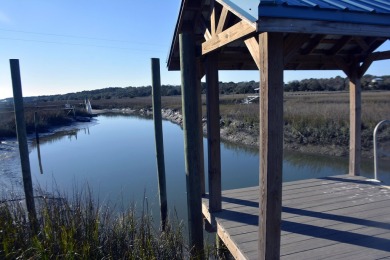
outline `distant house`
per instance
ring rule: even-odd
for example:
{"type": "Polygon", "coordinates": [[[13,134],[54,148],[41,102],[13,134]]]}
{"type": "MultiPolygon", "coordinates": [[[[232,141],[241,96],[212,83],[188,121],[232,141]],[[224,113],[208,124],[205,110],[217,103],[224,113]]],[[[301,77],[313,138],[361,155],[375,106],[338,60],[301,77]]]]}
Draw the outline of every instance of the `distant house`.
{"type": "Polygon", "coordinates": [[[383,78],[377,77],[375,78],[373,78],[370,83],[369,86],[371,88],[377,88],[381,85],[382,85],[384,81],[383,78]]]}

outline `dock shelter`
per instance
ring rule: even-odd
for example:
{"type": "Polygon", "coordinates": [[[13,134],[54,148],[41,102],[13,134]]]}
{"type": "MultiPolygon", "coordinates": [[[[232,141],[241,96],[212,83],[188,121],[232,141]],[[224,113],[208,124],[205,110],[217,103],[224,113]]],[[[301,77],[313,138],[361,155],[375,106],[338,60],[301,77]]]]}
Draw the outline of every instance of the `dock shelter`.
{"type": "MultiPolygon", "coordinates": [[[[361,157],[361,88],[360,79],[373,62],[390,58],[390,51],[375,51],[390,38],[390,2],[386,0],[183,0],[174,33],[167,64],[169,70],[180,70],[182,79],[183,121],[186,166],[190,245],[196,250],[203,248],[202,226],[203,216],[207,219],[210,226],[216,229],[219,236],[236,258],[277,259],[281,257],[282,187],[283,135],[283,70],[342,70],[349,79],[350,105],[350,133],[349,176],[325,180],[320,180],[320,184],[340,181],[362,185],[363,179],[359,178],[361,157]],[[260,128],[259,151],[260,160],[259,179],[259,186],[251,191],[256,194],[256,236],[255,248],[247,248],[236,243],[222,221],[218,222],[218,217],[228,210],[223,207],[226,203],[221,187],[221,174],[219,120],[218,70],[259,70],[260,86],[260,128]],[[207,92],[208,170],[209,192],[205,195],[203,165],[200,86],[200,79],[206,76],[207,92]]],[[[289,189],[283,186],[283,193],[290,194],[289,189]]],[[[389,203],[388,193],[381,193],[389,203]]],[[[316,259],[320,256],[310,255],[316,259]]],[[[230,197],[236,201],[241,199],[230,197]]]]}

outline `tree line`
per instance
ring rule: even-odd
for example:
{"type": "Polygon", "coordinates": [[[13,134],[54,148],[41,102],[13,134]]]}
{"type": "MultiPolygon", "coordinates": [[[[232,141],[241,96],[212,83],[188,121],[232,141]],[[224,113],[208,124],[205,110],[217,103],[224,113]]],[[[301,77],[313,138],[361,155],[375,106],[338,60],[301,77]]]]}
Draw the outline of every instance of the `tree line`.
{"type": "MultiPolygon", "coordinates": [[[[49,101],[84,100],[85,98],[89,98],[90,100],[111,99],[118,99],[139,97],[150,96],[152,92],[151,86],[134,87],[130,86],[128,87],[110,87],[102,89],[91,90],[65,94],[45,96],[29,97],[25,98],[26,102],[49,101]]],[[[301,91],[339,91],[348,90],[349,86],[348,82],[348,78],[338,76],[333,78],[321,78],[317,79],[313,78],[300,80],[295,80],[285,83],[284,89],[288,92],[301,91]]],[[[257,88],[259,88],[259,82],[253,81],[249,81],[245,82],[219,82],[219,90],[220,94],[244,94],[255,93],[257,88]]],[[[368,74],[362,77],[361,82],[363,90],[390,90],[390,76],[382,76],[380,77],[368,74]]],[[[162,85],[161,94],[165,96],[181,95],[181,89],[180,85],[162,85]]],[[[206,83],[202,82],[201,85],[202,89],[202,93],[206,93],[206,83]]]]}

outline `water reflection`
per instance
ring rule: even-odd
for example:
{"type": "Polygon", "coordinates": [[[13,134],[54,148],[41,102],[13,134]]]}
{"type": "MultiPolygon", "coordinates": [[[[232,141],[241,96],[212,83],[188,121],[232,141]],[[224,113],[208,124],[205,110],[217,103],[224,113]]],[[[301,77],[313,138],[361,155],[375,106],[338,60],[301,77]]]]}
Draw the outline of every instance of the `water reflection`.
{"type": "MultiPolygon", "coordinates": [[[[44,144],[52,144],[60,141],[64,139],[67,139],[72,140],[72,138],[76,138],[74,139],[77,140],[77,133],[81,131],[81,129],[74,129],[72,130],[60,131],[52,134],[50,135],[46,135],[40,136],[39,141],[39,143],[44,144]]],[[[33,149],[37,147],[37,145],[38,145],[36,140],[34,140],[31,145],[33,149]]]]}
{"type": "MultiPolygon", "coordinates": [[[[99,124],[80,130],[67,131],[50,136],[41,137],[39,150],[34,141],[32,148],[37,150],[38,156],[33,152],[30,156],[31,166],[35,183],[39,183],[42,187],[46,187],[55,182],[60,189],[71,192],[75,185],[81,186],[86,182],[97,193],[101,200],[122,201],[124,205],[131,202],[143,203],[145,194],[156,216],[158,216],[157,176],[153,124],[152,120],[137,116],[117,114],[110,114],[99,117],[99,124]],[[42,159],[44,164],[42,168],[42,159]]],[[[178,218],[185,220],[187,216],[186,205],[186,182],[185,177],[183,132],[179,125],[164,121],[163,126],[168,205],[171,213],[177,212],[178,218]]],[[[235,145],[230,143],[222,143],[221,148],[222,176],[222,190],[259,185],[259,161],[258,150],[235,145]]],[[[284,152],[283,173],[283,182],[311,178],[323,177],[348,173],[348,158],[305,154],[293,152],[284,152]]],[[[386,179],[390,185],[390,163],[384,164],[381,160],[379,179],[386,179]]],[[[372,179],[373,171],[372,160],[362,161],[362,174],[372,179]]],[[[204,138],[205,160],[205,169],[207,169],[207,140],[204,138]]]]}
{"type": "Polygon", "coordinates": [[[37,144],[36,148],[37,146],[37,150],[39,165],[40,173],[43,174],[43,170],[41,157],[40,148],[39,139],[37,139],[37,144]]]}

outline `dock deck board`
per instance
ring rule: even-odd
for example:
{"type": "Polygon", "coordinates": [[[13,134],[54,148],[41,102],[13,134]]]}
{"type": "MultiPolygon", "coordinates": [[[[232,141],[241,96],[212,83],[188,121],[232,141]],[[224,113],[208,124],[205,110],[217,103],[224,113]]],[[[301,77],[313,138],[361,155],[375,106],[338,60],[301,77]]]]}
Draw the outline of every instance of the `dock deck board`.
{"type": "MultiPolygon", "coordinates": [[[[281,240],[281,259],[390,259],[390,188],[368,181],[365,177],[338,176],[289,182],[283,184],[281,240]]],[[[209,213],[207,194],[203,199],[203,213],[205,217],[216,229],[218,234],[235,258],[240,259],[257,259],[258,237],[259,187],[253,187],[222,191],[222,212],[214,213],[209,213]]]]}

